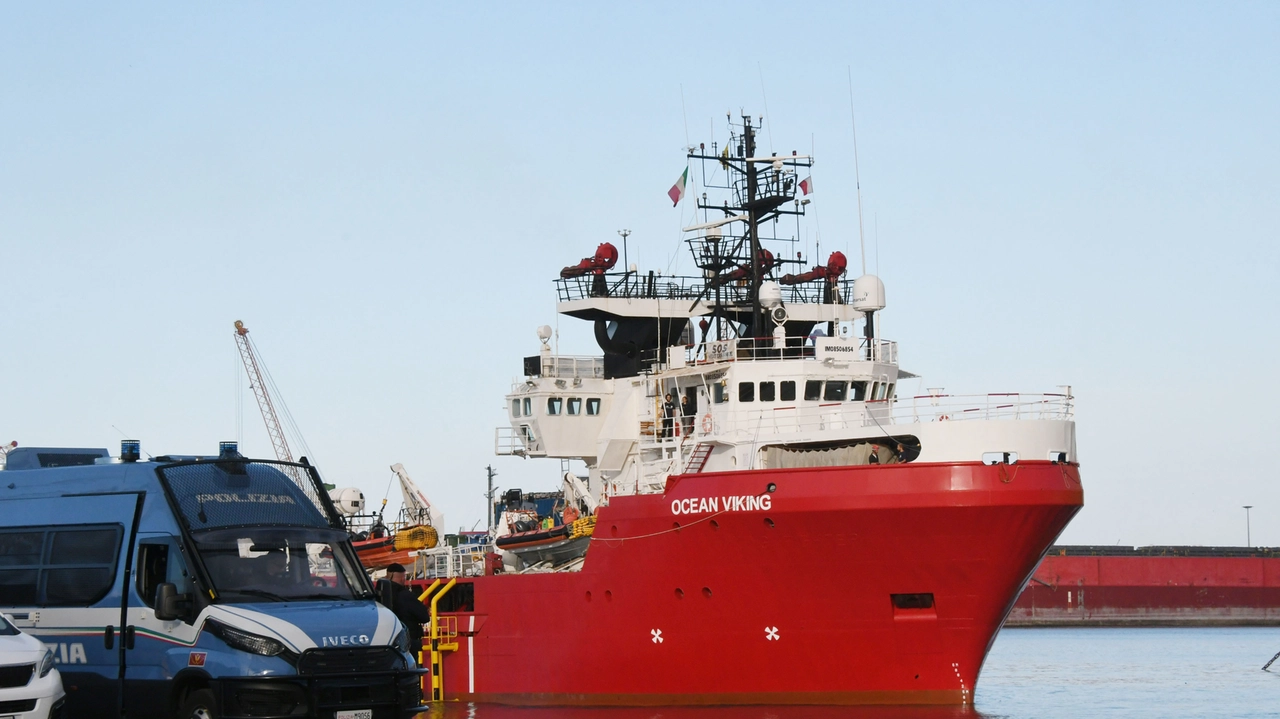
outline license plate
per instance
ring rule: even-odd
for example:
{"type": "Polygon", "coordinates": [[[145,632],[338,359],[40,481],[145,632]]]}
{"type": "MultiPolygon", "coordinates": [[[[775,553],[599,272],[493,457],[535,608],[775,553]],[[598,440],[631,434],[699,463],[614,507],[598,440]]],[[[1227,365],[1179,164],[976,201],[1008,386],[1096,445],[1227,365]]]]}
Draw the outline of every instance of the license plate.
{"type": "Polygon", "coordinates": [[[335,715],[335,719],[373,719],[373,714],[372,709],[361,709],[357,710],[353,710],[337,711],[335,715]]]}

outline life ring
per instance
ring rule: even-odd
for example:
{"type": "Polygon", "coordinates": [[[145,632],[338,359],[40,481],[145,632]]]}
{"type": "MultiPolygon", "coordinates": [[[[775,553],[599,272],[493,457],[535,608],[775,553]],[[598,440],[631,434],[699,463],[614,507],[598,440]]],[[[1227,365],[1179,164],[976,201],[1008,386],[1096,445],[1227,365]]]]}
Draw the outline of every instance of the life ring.
{"type": "Polygon", "coordinates": [[[707,412],[702,419],[702,426],[703,434],[710,434],[714,428],[714,422],[711,413],[707,412]]]}

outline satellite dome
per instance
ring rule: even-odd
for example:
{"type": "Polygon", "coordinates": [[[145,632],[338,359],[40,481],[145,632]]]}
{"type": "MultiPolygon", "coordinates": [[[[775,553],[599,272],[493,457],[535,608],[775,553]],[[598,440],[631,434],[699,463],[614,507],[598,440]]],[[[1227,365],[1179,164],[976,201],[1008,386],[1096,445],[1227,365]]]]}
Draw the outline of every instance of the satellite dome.
{"type": "Polygon", "coordinates": [[[760,303],[766,310],[770,310],[782,304],[782,290],[780,284],[774,281],[770,280],[761,283],[759,293],[760,303]]]}
{"type": "Polygon", "coordinates": [[[877,276],[866,274],[854,280],[852,288],[851,306],[856,310],[862,312],[871,312],[881,310],[885,307],[885,291],[884,284],[877,276]]]}

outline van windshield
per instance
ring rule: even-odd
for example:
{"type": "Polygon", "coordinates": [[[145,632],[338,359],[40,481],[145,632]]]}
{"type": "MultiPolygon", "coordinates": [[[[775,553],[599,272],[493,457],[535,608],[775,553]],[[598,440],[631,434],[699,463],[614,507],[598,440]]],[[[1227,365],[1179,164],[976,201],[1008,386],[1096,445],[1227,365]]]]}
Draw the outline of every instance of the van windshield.
{"type": "Polygon", "coordinates": [[[369,596],[360,569],[341,548],[347,536],[338,530],[297,527],[250,527],[214,530],[192,533],[195,545],[221,602],[230,603],[257,603],[267,601],[302,601],[364,598],[369,596]]]}

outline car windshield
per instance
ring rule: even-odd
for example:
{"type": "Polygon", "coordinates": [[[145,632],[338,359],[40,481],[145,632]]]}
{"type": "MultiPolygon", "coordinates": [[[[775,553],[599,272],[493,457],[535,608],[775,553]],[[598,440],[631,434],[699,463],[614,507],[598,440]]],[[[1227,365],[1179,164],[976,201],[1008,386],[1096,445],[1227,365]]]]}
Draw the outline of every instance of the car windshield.
{"type": "Polygon", "coordinates": [[[209,574],[220,601],[228,603],[254,603],[268,601],[295,601],[349,599],[368,596],[360,567],[348,558],[349,554],[341,550],[341,544],[347,541],[345,533],[330,529],[291,527],[255,527],[212,530],[193,534],[197,550],[209,574]]]}

